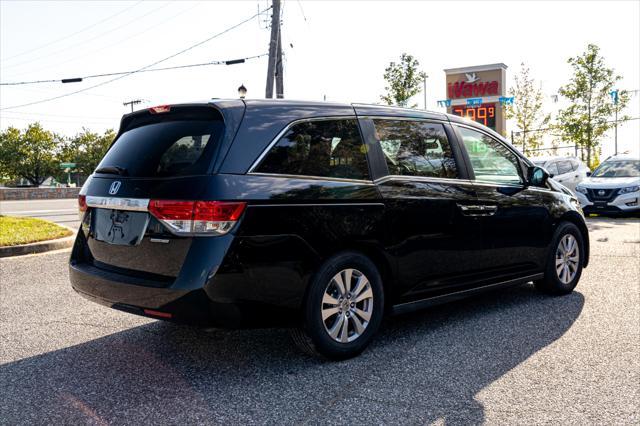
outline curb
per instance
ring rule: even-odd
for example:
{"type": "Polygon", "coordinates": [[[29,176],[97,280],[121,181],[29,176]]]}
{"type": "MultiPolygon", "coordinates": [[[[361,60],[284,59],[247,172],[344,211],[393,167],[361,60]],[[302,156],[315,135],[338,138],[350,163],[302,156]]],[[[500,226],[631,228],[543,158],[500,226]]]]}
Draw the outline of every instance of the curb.
{"type": "Polygon", "coordinates": [[[72,247],[74,243],[76,235],[76,231],[63,225],[59,225],[71,230],[73,234],[67,237],[20,245],[0,247],[0,258],[17,256],[40,253],[72,247]]]}

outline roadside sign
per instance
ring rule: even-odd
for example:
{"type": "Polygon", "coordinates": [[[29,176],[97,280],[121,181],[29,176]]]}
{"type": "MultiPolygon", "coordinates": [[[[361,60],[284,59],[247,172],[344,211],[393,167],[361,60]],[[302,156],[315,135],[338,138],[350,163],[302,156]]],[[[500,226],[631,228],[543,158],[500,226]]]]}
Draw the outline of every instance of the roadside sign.
{"type": "Polygon", "coordinates": [[[76,167],[76,163],[60,163],[60,168],[63,169],[72,169],[76,167]]]}

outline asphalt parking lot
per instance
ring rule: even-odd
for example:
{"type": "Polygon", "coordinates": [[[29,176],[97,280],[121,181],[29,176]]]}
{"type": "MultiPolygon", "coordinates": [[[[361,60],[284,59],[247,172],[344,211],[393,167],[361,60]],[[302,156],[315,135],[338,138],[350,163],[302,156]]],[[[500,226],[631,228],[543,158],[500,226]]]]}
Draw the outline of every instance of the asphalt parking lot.
{"type": "Polygon", "coordinates": [[[640,424],[640,221],[636,219],[591,219],[592,259],[575,293],[561,298],[538,295],[530,284],[387,320],[378,339],[361,357],[338,363],[323,362],[303,355],[294,348],[285,330],[204,331],[136,317],[89,303],[70,290],[66,269],[67,251],[0,260],[0,424],[104,424],[143,423],[170,424],[187,423],[246,424],[394,423],[405,424],[640,424]]]}

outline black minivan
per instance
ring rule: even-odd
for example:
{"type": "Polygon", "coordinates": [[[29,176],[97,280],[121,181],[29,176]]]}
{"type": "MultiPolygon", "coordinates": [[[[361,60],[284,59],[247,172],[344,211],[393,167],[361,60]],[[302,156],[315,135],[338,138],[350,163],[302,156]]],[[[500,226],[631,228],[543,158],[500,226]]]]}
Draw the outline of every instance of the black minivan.
{"type": "Polygon", "coordinates": [[[309,352],[337,360],[360,354],[376,333],[384,315],[401,313],[507,286],[533,282],[538,290],[555,295],[571,293],[589,259],[589,238],[582,211],[575,197],[490,129],[455,116],[393,107],[270,100],[214,100],[204,103],[161,106],[124,115],[114,143],[80,192],[79,205],[82,223],[70,258],[70,277],[74,290],[91,300],[119,310],[160,319],[211,327],[288,326],[297,344],[309,352]]]}

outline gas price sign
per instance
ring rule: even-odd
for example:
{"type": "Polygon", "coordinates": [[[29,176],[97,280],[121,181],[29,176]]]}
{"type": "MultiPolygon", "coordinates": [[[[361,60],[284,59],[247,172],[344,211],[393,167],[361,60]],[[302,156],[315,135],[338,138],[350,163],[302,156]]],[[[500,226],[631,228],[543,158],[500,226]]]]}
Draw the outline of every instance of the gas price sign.
{"type": "Polygon", "coordinates": [[[469,119],[477,122],[495,130],[496,126],[496,103],[491,103],[489,104],[484,104],[473,106],[466,105],[454,106],[452,108],[452,113],[469,119]]]}

